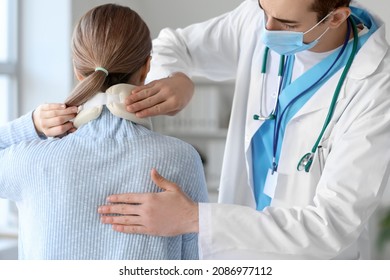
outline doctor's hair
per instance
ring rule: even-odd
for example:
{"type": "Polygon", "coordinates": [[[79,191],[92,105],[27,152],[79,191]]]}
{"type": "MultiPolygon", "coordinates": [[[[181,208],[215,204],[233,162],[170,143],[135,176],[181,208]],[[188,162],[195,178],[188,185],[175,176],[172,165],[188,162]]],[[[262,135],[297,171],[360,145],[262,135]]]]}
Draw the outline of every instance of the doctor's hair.
{"type": "Polygon", "coordinates": [[[336,9],[340,7],[349,7],[351,0],[314,0],[311,6],[311,10],[317,13],[317,18],[318,22],[322,20],[325,17],[331,12],[336,9]]]}
{"type": "Polygon", "coordinates": [[[72,49],[73,65],[76,72],[84,78],[79,82],[65,102],[66,106],[78,106],[86,102],[98,92],[104,92],[113,85],[120,83],[130,83],[133,74],[137,73],[147,62],[151,54],[152,46],[150,31],[146,24],[138,14],[130,8],[114,4],[105,4],[92,9],[82,16],[74,30],[72,38],[72,49]],[[96,72],[96,68],[101,69],[96,72]]]}

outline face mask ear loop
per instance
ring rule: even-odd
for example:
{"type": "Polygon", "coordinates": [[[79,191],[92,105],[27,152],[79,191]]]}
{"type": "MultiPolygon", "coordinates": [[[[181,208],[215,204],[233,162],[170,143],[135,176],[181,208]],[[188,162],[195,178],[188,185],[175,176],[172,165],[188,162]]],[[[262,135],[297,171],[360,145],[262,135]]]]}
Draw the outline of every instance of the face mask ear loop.
{"type": "Polygon", "coordinates": [[[318,41],[326,34],[326,33],[329,29],[329,27],[315,40],[318,41]]]}
{"type": "MultiPolygon", "coordinates": [[[[321,20],[315,25],[311,28],[302,34],[304,34],[304,35],[308,33],[314,29],[327,19],[330,15],[332,15],[334,11],[332,11],[328,14],[321,20]]],[[[328,28],[320,37],[320,38],[326,33],[329,28],[328,26],[328,28]]]]}

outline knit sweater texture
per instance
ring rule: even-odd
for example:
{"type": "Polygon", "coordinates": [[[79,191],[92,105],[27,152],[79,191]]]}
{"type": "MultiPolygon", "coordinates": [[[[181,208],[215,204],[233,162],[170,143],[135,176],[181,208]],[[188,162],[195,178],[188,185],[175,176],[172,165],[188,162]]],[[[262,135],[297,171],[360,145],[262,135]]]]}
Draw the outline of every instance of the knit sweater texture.
{"type": "Polygon", "coordinates": [[[99,206],[106,204],[106,199],[110,194],[156,192],[162,191],[151,181],[150,172],[153,167],[163,176],[181,186],[184,192],[194,201],[207,202],[207,191],[203,167],[198,153],[192,146],[180,140],[156,133],[140,125],[114,116],[105,107],[99,118],[84,125],[75,132],[62,138],[42,139],[36,134],[30,113],[0,128],[0,197],[15,201],[19,211],[19,259],[89,259],[139,260],[170,259],[198,259],[197,234],[189,234],[173,237],[158,237],[115,232],[110,225],[102,224],[97,210],[99,206]]]}

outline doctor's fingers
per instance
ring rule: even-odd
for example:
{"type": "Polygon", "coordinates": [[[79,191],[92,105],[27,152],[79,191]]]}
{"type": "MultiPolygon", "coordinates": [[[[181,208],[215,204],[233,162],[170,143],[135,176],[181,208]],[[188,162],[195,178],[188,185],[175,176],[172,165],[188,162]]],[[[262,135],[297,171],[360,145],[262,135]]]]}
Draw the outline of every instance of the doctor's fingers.
{"type": "Polygon", "coordinates": [[[169,96],[165,93],[162,90],[153,95],[130,105],[126,106],[127,111],[134,113],[139,117],[148,117],[160,115],[172,115],[176,114],[179,110],[177,110],[178,106],[178,103],[175,97],[169,96]]]}
{"type": "Polygon", "coordinates": [[[174,115],[180,111],[188,103],[192,96],[192,92],[190,90],[190,94],[184,94],[185,91],[181,89],[180,84],[171,81],[172,79],[165,78],[157,81],[154,81],[144,87],[140,87],[140,91],[134,90],[132,95],[128,96],[128,104],[127,109],[129,112],[136,113],[138,117],[147,117],[161,115],[174,115]]]}
{"type": "Polygon", "coordinates": [[[144,234],[158,236],[175,236],[175,234],[163,232],[157,227],[156,227],[152,221],[148,220],[146,216],[142,217],[142,216],[131,215],[129,216],[118,216],[102,217],[101,220],[104,224],[112,224],[113,230],[123,233],[138,234],[144,234]]]}
{"type": "Polygon", "coordinates": [[[98,213],[101,214],[112,214],[131,215],[139,215],[142,211],[141,206],[142,208],[142,204],[111,204],[113,205],[108,205],[100,206],[98,209],[98,213]]]}
{"type": "Polygon", "coordinates": [[[112,229],[118,232],[132,234],[144,234],[149,235],[160,236],[153,228],[145,226],[140,224],[128,225],[114,224],[112,227],[112,229]]]}
{"type": "Polygon", "coordinates": [[[162,115],[166,115],[173,116],[180,112],[180,109],[175,110],[176,106],[174,105],[177,101],[170,99],[162,102],[151,107],[142,110],[135,113],[137,117],[141,118],[158,116],[162,115]]]}
{"type": "Polygon", "coordinates": [[[127,106],[127,111],[135,113],[137,117],[149,117],[166,114],[170,113],[171,107],[163,95],[159,94],[157,94],[138,102],[131,105],[127,106]]]}
{"type": "Polygon", "coordinates": [[[157,235],[155,231],[154,231],[152,227],[145,226],[141,217],[137,216],[135,216],[129,215],[131,216],[116,216],[104,217],[104,215],[101,219],[102,223],[107,224],[112,224],[113,231],[114,230],[123,233],[141,234],[156,235],[157,235]]]}
{"type": "Polygon", "coordinates": [[[142,218],[138,215],[124,215],[122,216],[101,216],[101,221],[103,224],[122,225],[130,226],[135,225],[141,225],[142,223],[142,218]]]}
{"type": "Polygon", "coordinates": [[[155,86],[157,84],[154,82],[149,83],[149,84],[141,86],[135,88],[131,93],[125,100],[125,104],[127,105],[131,105],[138,102],[150,97],[156,94],[160,91],[160,88],[155,86]]]}
{"type": "MultiPolygon", "coordinates": [[[[111,195],[107,197],[107,201],[111,203],[122,203],[141,204],[147,202],[150,198],[150,196],[154,196],[154,193],[123,193],[125,194],[121,194],[111,195]]],[[[105,205],[108,206],[110,205],[105,205]]]]}

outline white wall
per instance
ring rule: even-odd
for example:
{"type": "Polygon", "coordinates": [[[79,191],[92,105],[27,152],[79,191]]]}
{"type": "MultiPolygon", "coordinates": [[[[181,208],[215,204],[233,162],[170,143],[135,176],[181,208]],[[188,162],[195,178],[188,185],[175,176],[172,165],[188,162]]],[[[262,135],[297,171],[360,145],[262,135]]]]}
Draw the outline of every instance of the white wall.
{"type": "Polygon", "coordinates": [[[114,1],[100,0],[82,0],[84,1],[76,0],[71,0],[72,6],[71,10],[72,14],[70,15],[71,17],[71,23],[72,29],[84,13],[96,6],[108,3],[114,3],[130,7],[136,11],[138,11],[142,9],[142,2],[144,1],[134,0],[118,0],[114,1]]]}
{"type": "Polygon", "coordinates": [[[244,0],[199,0],[193,1],[173,0],[151,1],[141,0],[143,6],[140,13],[148,24],[152,33],[152,37],[156,37],[159,31],[164,27],[172,27],[170,28],[184,27],[192,23],[203,21],[231,10],[238,6],[244,0]]]}
{"type": "Polygon", "coordinates": [[[34,109],[40,104],[50,102],[62,102],[70,92],[73,86],[73,75],[70,52],[70,41],[73,28],[78,19],[88,10],[93,7],[101,4],[113,2],[124,5],[128,5],[138,12],[150,26],[153,37],[157,36],[160,29],[166,26],[173,27],[179,27],[217,15],[232,9],[243,0],[199,0],[195,1],[183,0],[164,0],[160,1],[142,0],[119,0],[115,1],[93,0],[58,0],[54,1],[48,0],[20,0],[21,18],[19,23],[21,32],[20,41],[21,45],[20,54],[20,67],[19,71],[21,79],[19,98],[19,115],[34,109]]]}
{"type": "Polygon", "coordinates": [[[20,0],[20,17],[19,28],[21,33],[20,38],[20,63],[19,72],[21,79],[19,99],[19,114],[22,114],[45,102],[58,102],[63,100],[67,96],[71,89],[72,84],[72,73],[70,55],[70,25],[69,16],[71,12],[70,0],[50,1],[52,0],[20,0]]]}
{"type": "MultiPolygon", "coordinates": [[[[240,4],[244,0],[162,0],[158,1],[146,0],[117,0],[113,2],[123,5],[127,5],[139,13],[147,23],[151,31],[153,38],[157,36],[159,31],[164,27],[170,27],[174,28],[179,27],[183,27],[193,23],[205,20],[233,9],[240,4]]],[[[81,1],[73,0],[73,19],[75,23],[84,12],[94,6],[106,3],[110,3],[112,1],[97,0],[81,1]]]]}
{"type": "Polygon", "coordinates": [[[375,1],[371,0],[359,0],[358,2],[364,5],[370,9],[372,11],[379,16],[384,20],[386,24],[387,36],[388,41],[390,41],[390,19],[388,11],[389,11],[390,7],[390,1],[384,0],[379,0],[375,1]]]}

